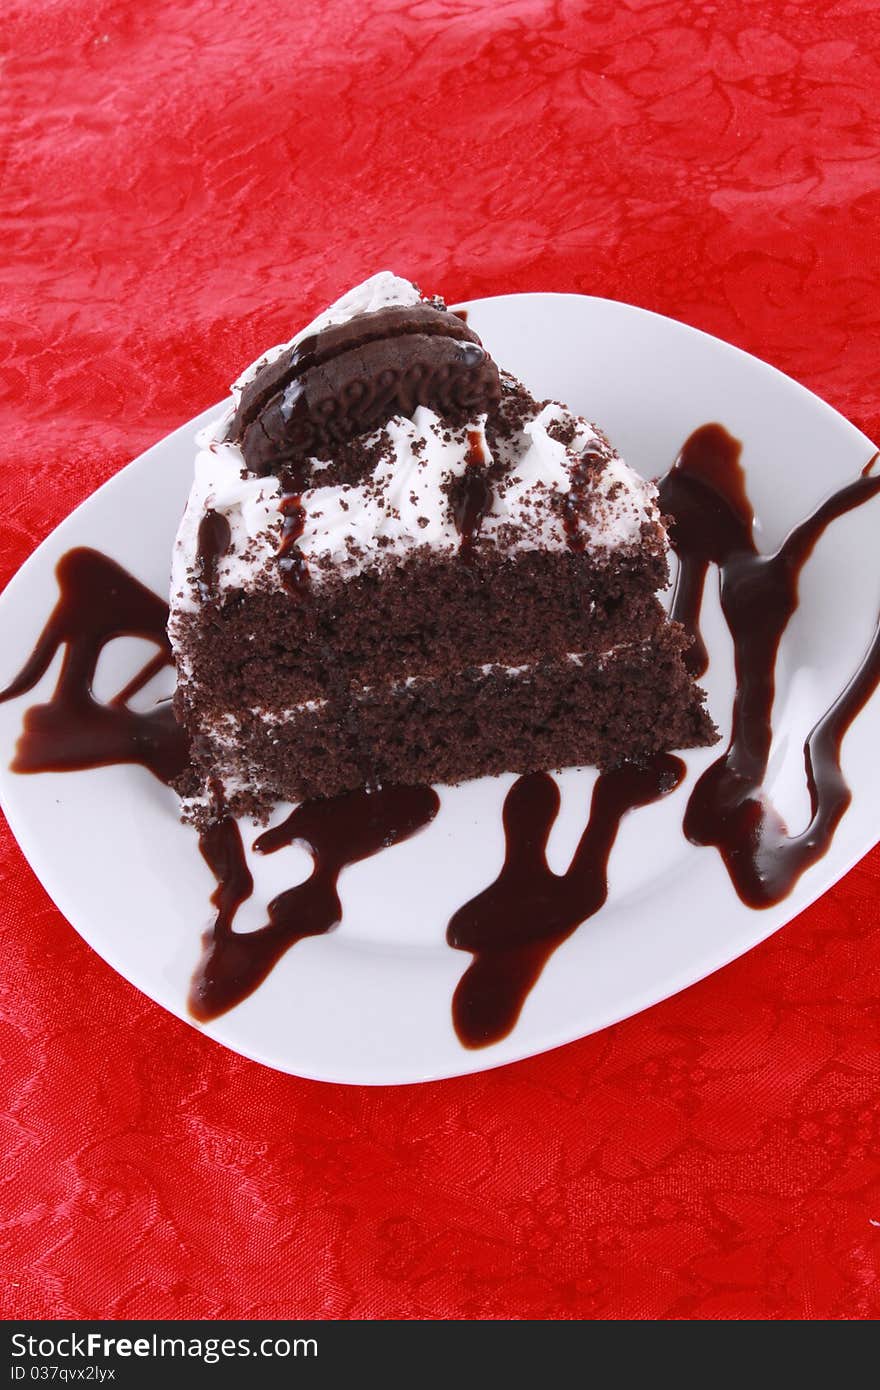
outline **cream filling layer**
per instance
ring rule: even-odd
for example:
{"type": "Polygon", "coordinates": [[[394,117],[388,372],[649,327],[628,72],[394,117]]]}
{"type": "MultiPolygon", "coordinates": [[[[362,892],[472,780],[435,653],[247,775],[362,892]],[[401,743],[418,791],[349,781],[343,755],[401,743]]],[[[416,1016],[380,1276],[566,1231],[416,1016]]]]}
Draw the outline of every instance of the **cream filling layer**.
{"type": "MultiPolygon", "coordinates": [[[[330,706],[331,700],[322,697],[306,700],[281,710],[270,710],[258,706],[251,709],[245,718],[236,710],[211,715],[205,721],[201,731],[217,746],[231,748],[237,747],[245,720],[257,720],[268,728],[279,727],[297,721],[305,715],[318,714],[330,706]]],[[[501,675],[527,680],[547,663],[534,662],[515,666],[488,663],[445,674],[442,680],[468,675],[476,679],[501,675]]],[[[424,686],[436,684],[438,678],[431,676],[409,676],[380,686],[365,684],[350,691],[354,703],[378,692],[390,697],[424,686]]],[[[648,646],[647,642],[618,643],[601,653],[566,653],[564,659],[570,665],[580,667],[588,665],[595,670],[601,670],[623,653],[648,646]]]]}

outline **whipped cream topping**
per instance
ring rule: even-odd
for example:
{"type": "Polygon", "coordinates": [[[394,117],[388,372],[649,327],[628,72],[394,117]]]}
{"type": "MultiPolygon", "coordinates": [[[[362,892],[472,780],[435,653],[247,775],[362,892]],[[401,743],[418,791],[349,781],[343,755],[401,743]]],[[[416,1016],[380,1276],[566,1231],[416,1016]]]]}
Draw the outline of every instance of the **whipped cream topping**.
{"type": "MultiPolygon", "coordinates": [[[[397,415],[363,441],[378,459],[370,476],[358,484],[320,485],[320,473],[329,465],[312,459],[313,485],[301,494],[304,523],[296,543],[314,585],[402,562],[416,552],[451,555],[461,546],[449,488],[464,474],[475,444],[486,468],[493,463],[484,414],[458,428],[421,405],[410,419],[397,415]]],[[[502,476],[492,484],[491,500],[474,541],[474,549],[493,548],[509,553],[527,550],[564,550],[569,547],[564,500],[575,485],[583,488],[581,461],[587,449],[599,453],[602,465],[590,471],[586,506],[577,510],[578,540],[585,551],[598,556],[638,543],[644,524],[659,521],[655,489],[611,452],[592,426],[559,403],[549,402],[498,445],[502,476]]],[[[172,613],[196,609],[201,601],[196,566],[199,527],[206,511],[222,512],[231,527],[228,550],[217,560],[217,591],[283,586],[283,577],[276,561],[283,530],[282,487],[277,477],[248,474],[240,448],[224,440],[233,410],[198,435],[194,482],[175,545],[172,566],[172,613]]],[[[383,271],[345,295],[293,339],[260,359],[235,383],[234,396],[262,364],[319,329],[394,304],[416,304],[421,296],[413,284],[383,271]]],[[[503,391],[516,392],[516,380],[502,372],[503,391]]]]}
{"type": "Polygon", "coordinates": [[[490,457],[485,437],[485,416],[480,416],[465,429],[450,431],[431,409],[418,406],[412,420],[396,416],[380,431],[370,437],[371,444],[386,437],[390,444],[368,480],[362,484],[312,488],[301,495],[306,518],[298,548],[308,561],[328,560],[348,577],[381,563],[386,554],[401,558],[419,547],[452,554],[460,545],[447,493],[442,489],[465,472],[468,452],[475,440],[486,458],[490,457]]]}
{"type": "MultiPolygon", "coordinates": [[[[482,540],[499,542],[501,529],[513,522],[518,534],[509,538],[509,549],[565,549],[570,544],[559,507],[547,506],[548,499],[567,495],[571,490],[573,473],[587,449],[602,445],[595,428],[582,418],[574,416],[563,404],[550,401],[524,426],[520,456],[508,460],[509,469],[498,489],[493,505],[483,521],[480,534],[482,540]],[[555,425],[574,432],[570,443],[564,444],[551,431],[555,425]]],[[[591,523],[583,532],[584,549],[590,552],[607,551],[638,542],[644,522],[657,520],[656,488],[637,475],[617,456],[609,455],[590,489],[591,523]]]]}

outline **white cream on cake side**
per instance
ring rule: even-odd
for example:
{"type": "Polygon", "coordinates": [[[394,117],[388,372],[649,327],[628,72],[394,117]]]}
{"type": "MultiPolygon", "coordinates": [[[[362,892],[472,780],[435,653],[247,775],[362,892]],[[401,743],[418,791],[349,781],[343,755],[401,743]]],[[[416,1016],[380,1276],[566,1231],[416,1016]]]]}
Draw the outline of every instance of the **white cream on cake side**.
{"type": "MultiPolygon", "coordinates": [[[[284,728],[307,715],[317,714],[329,706],[329,700],[325,697],[307,699],[279,710],[254,705],[244,716],[239,710],[211,711],[205,717],[203,731],[220,747],[239,748],[242,730],[248,719],[256,719],[266,728],[284,728]]],[[[585,667],[600,671],[623,654],[649,650],[647,641],[620,642],[599,653],[568,652],[560,659],[570,666],[585,667]]],[[[475,681],[502,676],[528,682],[540,669],[543,663],[539,661],[512,666],[499,663],[483,663],[476,667],[447,672],[450,677],[465,676],[475,681]]],[[[365,684],[351,687],[351,697],[356,703],[378,693],[385,697],[423,686],[430,687],[436,683],[436,676],[410,676],[385,682],[377,686],[365,684]]]]}

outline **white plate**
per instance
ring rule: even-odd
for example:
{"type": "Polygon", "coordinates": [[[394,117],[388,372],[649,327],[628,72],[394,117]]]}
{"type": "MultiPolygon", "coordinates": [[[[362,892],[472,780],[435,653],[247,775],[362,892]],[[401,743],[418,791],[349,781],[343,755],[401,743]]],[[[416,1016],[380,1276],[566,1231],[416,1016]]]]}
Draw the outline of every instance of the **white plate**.
{"type": "MultiPolygon", "coordinates": [[[[494,878],[502,860],[501,808],[511,776],[441,790],[441,813],[424,832],[342,873],[343,922],[332,934],[298,943],[250,998],[204,1030],[241,1054],[285,1071],[338,1083],[404,1083],[476,1071],[526,1056],[590,1033],[652,1004],[712,972],[766,938],[840,878],[875,842],[880,815],[876,752],[880,737],[880,699],[873,699],[847,735],[842,766],[855,795],[827,855],[805,874],[787,901],[766,911],[749,910],[737,898],[715,850],[692,848],[681,833],[682,813],[696,773],[717,756],[718,749],[686,754],[689,776],[675,794],[625,819],[610,861],[608,903],[555,952],[508,1038],[482,1050],[464,1050],[451,1027],[452,991],[471,958],[445,945],[445,927],[452,912],[494,878]]],[[[469,304],[470,320],[494,355],[541,396],[554,395],[602,425],[630,463],[648,477],[663,473],[695,426],[717,419],[739,438],[762,549],[770,549],[827,494],[858,474],[874,448],[862,434],[818,398],[765,364],[696,330],[621,303],[577,296],[527,293],[469,304]]],[[[120,766],[75,774],[16,776],[7,767],[25,708],[52,689],[58,659],[35,692],[0,707],[0,792],[10,823],[33,868],[62,912],[102,958],[145,993],[187,1022],[187,992],[211,915],[208,899],[213,883],[191,832],[177,822],[174,796],[140,768],[120,766]]],[[[856,667],[871,637],[880,601],[876,506],[873,502],[833,524],[803,573],[801,606],[781,644],[768,788],[793,830],[807,819],[802,740],[856,667]]],[[[56,598],[55,563],[68,548],[83,544],[105,551],[156,591],[166,592],[170,546],[191,480],[194,429],[216,413],[210,410],[142,455],[72,514],[29,559],[0,600],[3,647],[0,687],[20,668],[56,598]]],[[[726,735],[733,691],[730,644],[711,577],[703,617],[712,662],[706,682],[712,714],[726,735]]],[[[561,776],[562,811],[550,839],[550,866],[562,872],[585,823],[595,773],[572,769],[561,776]]],[[[249,855],[257,888],[236,926],[256,927],[269,896],[306,876],[310,860],[294,847],[264,859],[249,855]]],[[[98,677],[107,695],[140,666],[140,644],[124,638],[107,650],[98,677]]]]}

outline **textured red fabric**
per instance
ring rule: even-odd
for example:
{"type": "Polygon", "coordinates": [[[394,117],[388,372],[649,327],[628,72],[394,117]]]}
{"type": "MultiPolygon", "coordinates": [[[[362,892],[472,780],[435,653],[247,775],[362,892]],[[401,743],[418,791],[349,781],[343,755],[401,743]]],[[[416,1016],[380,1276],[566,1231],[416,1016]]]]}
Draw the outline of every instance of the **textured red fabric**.
{"type": "MultiPolygon", "coordinates": [[[[387,264],[454,298],[527,290],[582,290],[642,304],[726,337],[799,377],[876,438],[880,433],[880,120],[880,20],[874,0],[662,4],[654,0],[301,0],[281,7],[248,0],[6,0],[5,143],[3,390],[0,567],[4,580],[76,503],[135,454],[221,395],[239,367],[350,284],[387,264]]],[[[5,829],[0,847],[2,947],[2,1307],[7,1316],[219,1316],[862,1319],[880,1314],[879,853],[760,949],[684,994],[596,1037],[497,1072],[424,1087],[371,1090],[320,1085],[278,1075],[229,1054],[143,998],[92,954],[52,906],[5,829]]]]}

